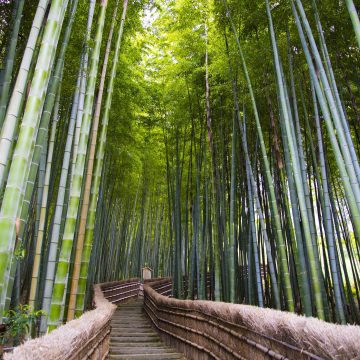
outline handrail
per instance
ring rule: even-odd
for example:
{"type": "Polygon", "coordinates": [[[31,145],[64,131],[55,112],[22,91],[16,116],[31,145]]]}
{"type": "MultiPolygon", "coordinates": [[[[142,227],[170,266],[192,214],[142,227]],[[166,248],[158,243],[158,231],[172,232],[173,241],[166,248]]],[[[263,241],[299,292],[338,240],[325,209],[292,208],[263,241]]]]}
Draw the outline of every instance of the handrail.
{"type": "Polygon", "coordinates": [[[138,296],[140,286],[140,282],[138,278],[128,279],[128,280],[105,283],[94,285],[94,290],[93,305],[95,309],[84,313],[80,318],[71,321],[42,337],[28,341],[22,345],[14,349],[12,353],[8,353],[4,355],[4,360],[38,359],[65,360],[105,359],[109,351],[110,333],[111,329],[110,324],[111,319],[119,302],[127,300],[132,297],[138,296]]]}
{"type": "Polygon", "coordinates": [[[356,358],[360,352],[360,327],[356,326],[331,324],[314,318],[308,318],[285,312],[269,309],[264,309],[253,306],[206,301],[178,300],[161,295],[155,290],[169,283],[169,279],[164,279],[144,284],[144,309],[159,332],[165,342],[181,351],[190,359],[286,359],[311,359],[356,358]]]}
{"type": "Polygon", "coordinates": [[[139,279],[135,278],[130,280],[127,282],[115,282],[100,284],[104,297],[110,302],[114,304],[118,304],[118,303],[139,295],[139,291],[141,283],[139,279]]]}
{"type": "Polygon", "coordinates": [[[360,351],[360,327],[348,325],[344,326],[326,323],[317,319],[304,317],[271,309],[262,309],[254,306],[205,301],[177,300],[168,296],[172,286],[171,278],[159,278],[146,281],[143,287],[138,278],[94,285],[94,310],[84,313],[81,317],[62,326],[45,336],[32,340],[4,355],[4,360],[39,359],[66,360],[105,359],[109,351],[110,331],[110,321],[118,303],[140,295],[144,289],[144,309],[163,340],[183,353],[190,359],[283,359],[310,359],[314,360],[340,358],[357,358],[360,351]]]}
{"type": "Polygon", "coordinates": [[[156,292],[162,295],[166,295],[170,296],[172,293],[172,278],[168,277],[166,278],[159,278],[149,279],[144,281],[144,285],[147,284],[151,286],[156,292]]]}

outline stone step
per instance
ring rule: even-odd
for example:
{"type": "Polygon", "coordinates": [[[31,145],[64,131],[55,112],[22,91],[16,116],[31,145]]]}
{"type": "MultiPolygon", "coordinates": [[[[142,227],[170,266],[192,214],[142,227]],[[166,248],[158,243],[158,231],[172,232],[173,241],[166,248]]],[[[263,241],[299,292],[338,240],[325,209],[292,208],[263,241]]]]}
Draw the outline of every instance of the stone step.
{"type": "Polygon", "coordinates": [[[158,334],[153,331],[132,331],[116,330],[113,329],[112,332],[112,336],[116,336],[117,337],[121,336],[132,337],[142,337],[146,336],[153,337],[159,337],[158,334]]]}
{"type": "Polygon", "coordinates": [[[120,305],[116,311],[116,313],[124,311],[134,310],[137,311],[142,311],[143,309],[143,308],[142,304],[138,304],[140,305],[132,306],[120,305]]]}
{"type": "MultiPolygon", "coordinates": [[[[148,347],[142,347],[144,348],[137,347],[135,350],[137,354],[145,354],[174,353],[174,350],[170,348],[162,347],[152,347],[154,348],[148,347]]],[[[130,347],[114,348],[110,347],[110,354],[118,354],[122,355],[123,354],[133,354],[134,352],[134,347],[130,347]]]]}
{"type": "Polygon", "coordinates": [[[139,321],[125,322],[114,320],[116,321],[111,321],[111,325],[119,325],[124,326],[126,327],[130,325],[143,326],[150,326],[150,324],[148,322],[144,321],[139,321]]]}
{"type": "Polygon", "coordinates": [[[138,318],[134,318],[130,319],[131,318],[118,319],[116,318],[111,320],[112,323],[121,323],[125,324],[138,323],[143,323],[145,324],[149,322],[145,319],[138,318]]]}
{"type": "Polygon", "coordinates": [[[113,318],[114,318],[121,317],[119,318],[128,317],[146,317],[146,314],[144,312],[140,312],[136,313],[132,312],[128,311],[130,312],[116,313],[114,314],[113,318]]]}
{"type": "Polygon", "coordinates": [[[146,314],[143,309],[135,309],[133,310],[129,309],[125,311],[117,311],[114,313],[114,317],[119,316],[134,316],[139,317],[137,316],[142,316],[146,315],[146,314]]]}
{"type": "Polygon", "coordinates": [[[116,322],[115,323],[111,323],[111,327],[118,327],[127,328],[127,329],[132,327],[136,328],[144,326],[147,327],[151,327],[150,323],[142,322],[126,323],[116,322]]]}
{"type": "Polygon", "coordinates": [[[113,335],[115,336],[111,336],[111,342],[129,342],[127,343],[134,342],[138,343],[141,342],[146,343],[161,342],[160,338],[159,337],[145,336],[132,337],[130,336],[119,336],[113,335]]]}
{"type": "Polygon", "coordinates": [[[151,328],[151,325],[148,323],[115,323],[111,323],[111,327],[114,328],[122,328],[126,329],[133,328],[151,328]]]}
{"type": "Polygon", "coordinates": [[[158,334],[151,325],[149,319],[143,309],[143,301],[138,301],[127,304],[121,305],[120,304],[111,321],[111,333],[109,359],[135,359],[139,360],[152,359],[160,360],[164,359],[181,359],[185,360],[185,357],[174,349],[165,345],[160,338],[158,334]]]}
{"type": "Polygon", "coordinates": [[[148,319],[135,318],[129,319],[131,318],[126,318],[122,319],[112,319],[111,323],[121,323],[125,324],[138,323],[142,323],[146,324],[150,323],[146,320],[148,319]]]}
{"type": "Polygon", "coordinates": [[[120,320],[129,320],[134,319],[147,321],[147,316],[143,314],[133,315],[135,314],[128,314],[130,315],[118,316],[114,316],[113,319],[120,320]]]}
{"type": "Polygon", "coordinates": [[[144,313],[143,309],[125,309],[127,310],[117,311],[114,313],[114,316],[121,315],[131,315],[129,314],[143,315],[144,313]]]}
{"type": "Polygon", "coordinates": [[[160,342],[142,342],[144,343],[139,342],[135,343],[136,342],[114,342],[110,341],[110,347],[113,349],[128,348],[132,348],[135,350],[138,348],[155,348],[159,347],[161,348],[165,346],[164,343],[160,342]]]}
{"type": "Polygon", "coordinates": [[[109,359],[127,359],[140,360],[144,360],[157,359],[155,360],[166,359],[168,360],[173,359],[184,359],[184,358],[181,354],[177,353],[153,354],[121,354],[123,355],[117,354],[111,354],[110,352],[109,359]]]}
{"type": "Polygon", "coordinates": [[[146,316],[144,312],[142,311],[128,311],[124,312],[115,312],[114,316],[113,316],[114,318],[119,317],[125,317],[129,316],[128,317],[132,315],[140,316],[144,316],[144,317],[146,316]]]}
{"type": "Polygon", "coordinates": [[[154,337],[159,335],[154,332],[146,331],[139,331],[137,332],[133,331],[129,332],[123,331],[113,331],[112,334],[112,336],[120,337],[125,336],[130,337],[149,336],[154,337]]]}
{"type": "Polygon", "coordinates": [[[113,318],[111,319],[118,320],[142,320],[147,321],[147,319],[146,315],[142,314],[137,315],[131,314],[127,315],[121,316],[113,316],[113,318]]]}

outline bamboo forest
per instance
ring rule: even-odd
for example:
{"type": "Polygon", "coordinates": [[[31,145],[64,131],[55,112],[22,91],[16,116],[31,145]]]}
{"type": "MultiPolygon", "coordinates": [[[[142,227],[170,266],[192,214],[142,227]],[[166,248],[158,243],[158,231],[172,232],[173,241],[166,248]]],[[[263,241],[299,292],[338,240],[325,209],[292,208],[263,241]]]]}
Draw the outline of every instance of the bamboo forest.
{"type": "Polygon", "coordinates": [[[172,277],[172,298],[216,301],[276,309],[339,324],[360,324],[360,2],[351,0],[0,0],[0,309],[3,324],[18,312],[34,320],[29,330],[31,338],[43,335],[80,316],[92,306],[93,284],[141,277],[143,267],[151,268],[154,278],[172,277]]]}

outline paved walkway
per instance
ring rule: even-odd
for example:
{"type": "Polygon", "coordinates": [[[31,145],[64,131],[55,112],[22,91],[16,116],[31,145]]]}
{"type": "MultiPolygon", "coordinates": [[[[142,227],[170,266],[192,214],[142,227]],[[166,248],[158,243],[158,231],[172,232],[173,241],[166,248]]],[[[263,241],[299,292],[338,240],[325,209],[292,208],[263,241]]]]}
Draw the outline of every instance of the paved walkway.
{"type": "Polygon", "coordinates": [[[112,328],[111,333],[110,348],[109,359],[160,359],[186,359],[184,355],[169,347],[164,344],[155,330],[151,327],[149,319],[143,310],[143,302],[141,299],[126,304],[120,305],[115,313],[111,323],[112,328]]]}

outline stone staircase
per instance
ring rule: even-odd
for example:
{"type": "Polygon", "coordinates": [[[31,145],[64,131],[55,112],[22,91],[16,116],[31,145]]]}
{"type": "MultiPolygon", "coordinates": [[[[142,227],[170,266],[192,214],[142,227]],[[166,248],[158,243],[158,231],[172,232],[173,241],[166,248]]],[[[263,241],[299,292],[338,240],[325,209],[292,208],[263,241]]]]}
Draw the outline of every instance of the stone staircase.
{"type": "Polygon", "coordinates": [[[111,322],[111,334],[109,359],[160,359],[186,359],[183,355],[176,350],[165,345],[155,330],[153,329],[147,316],[143,310],[143,299],[137,299],[129,303],[120,305],[114,315],[111,322]]]}

